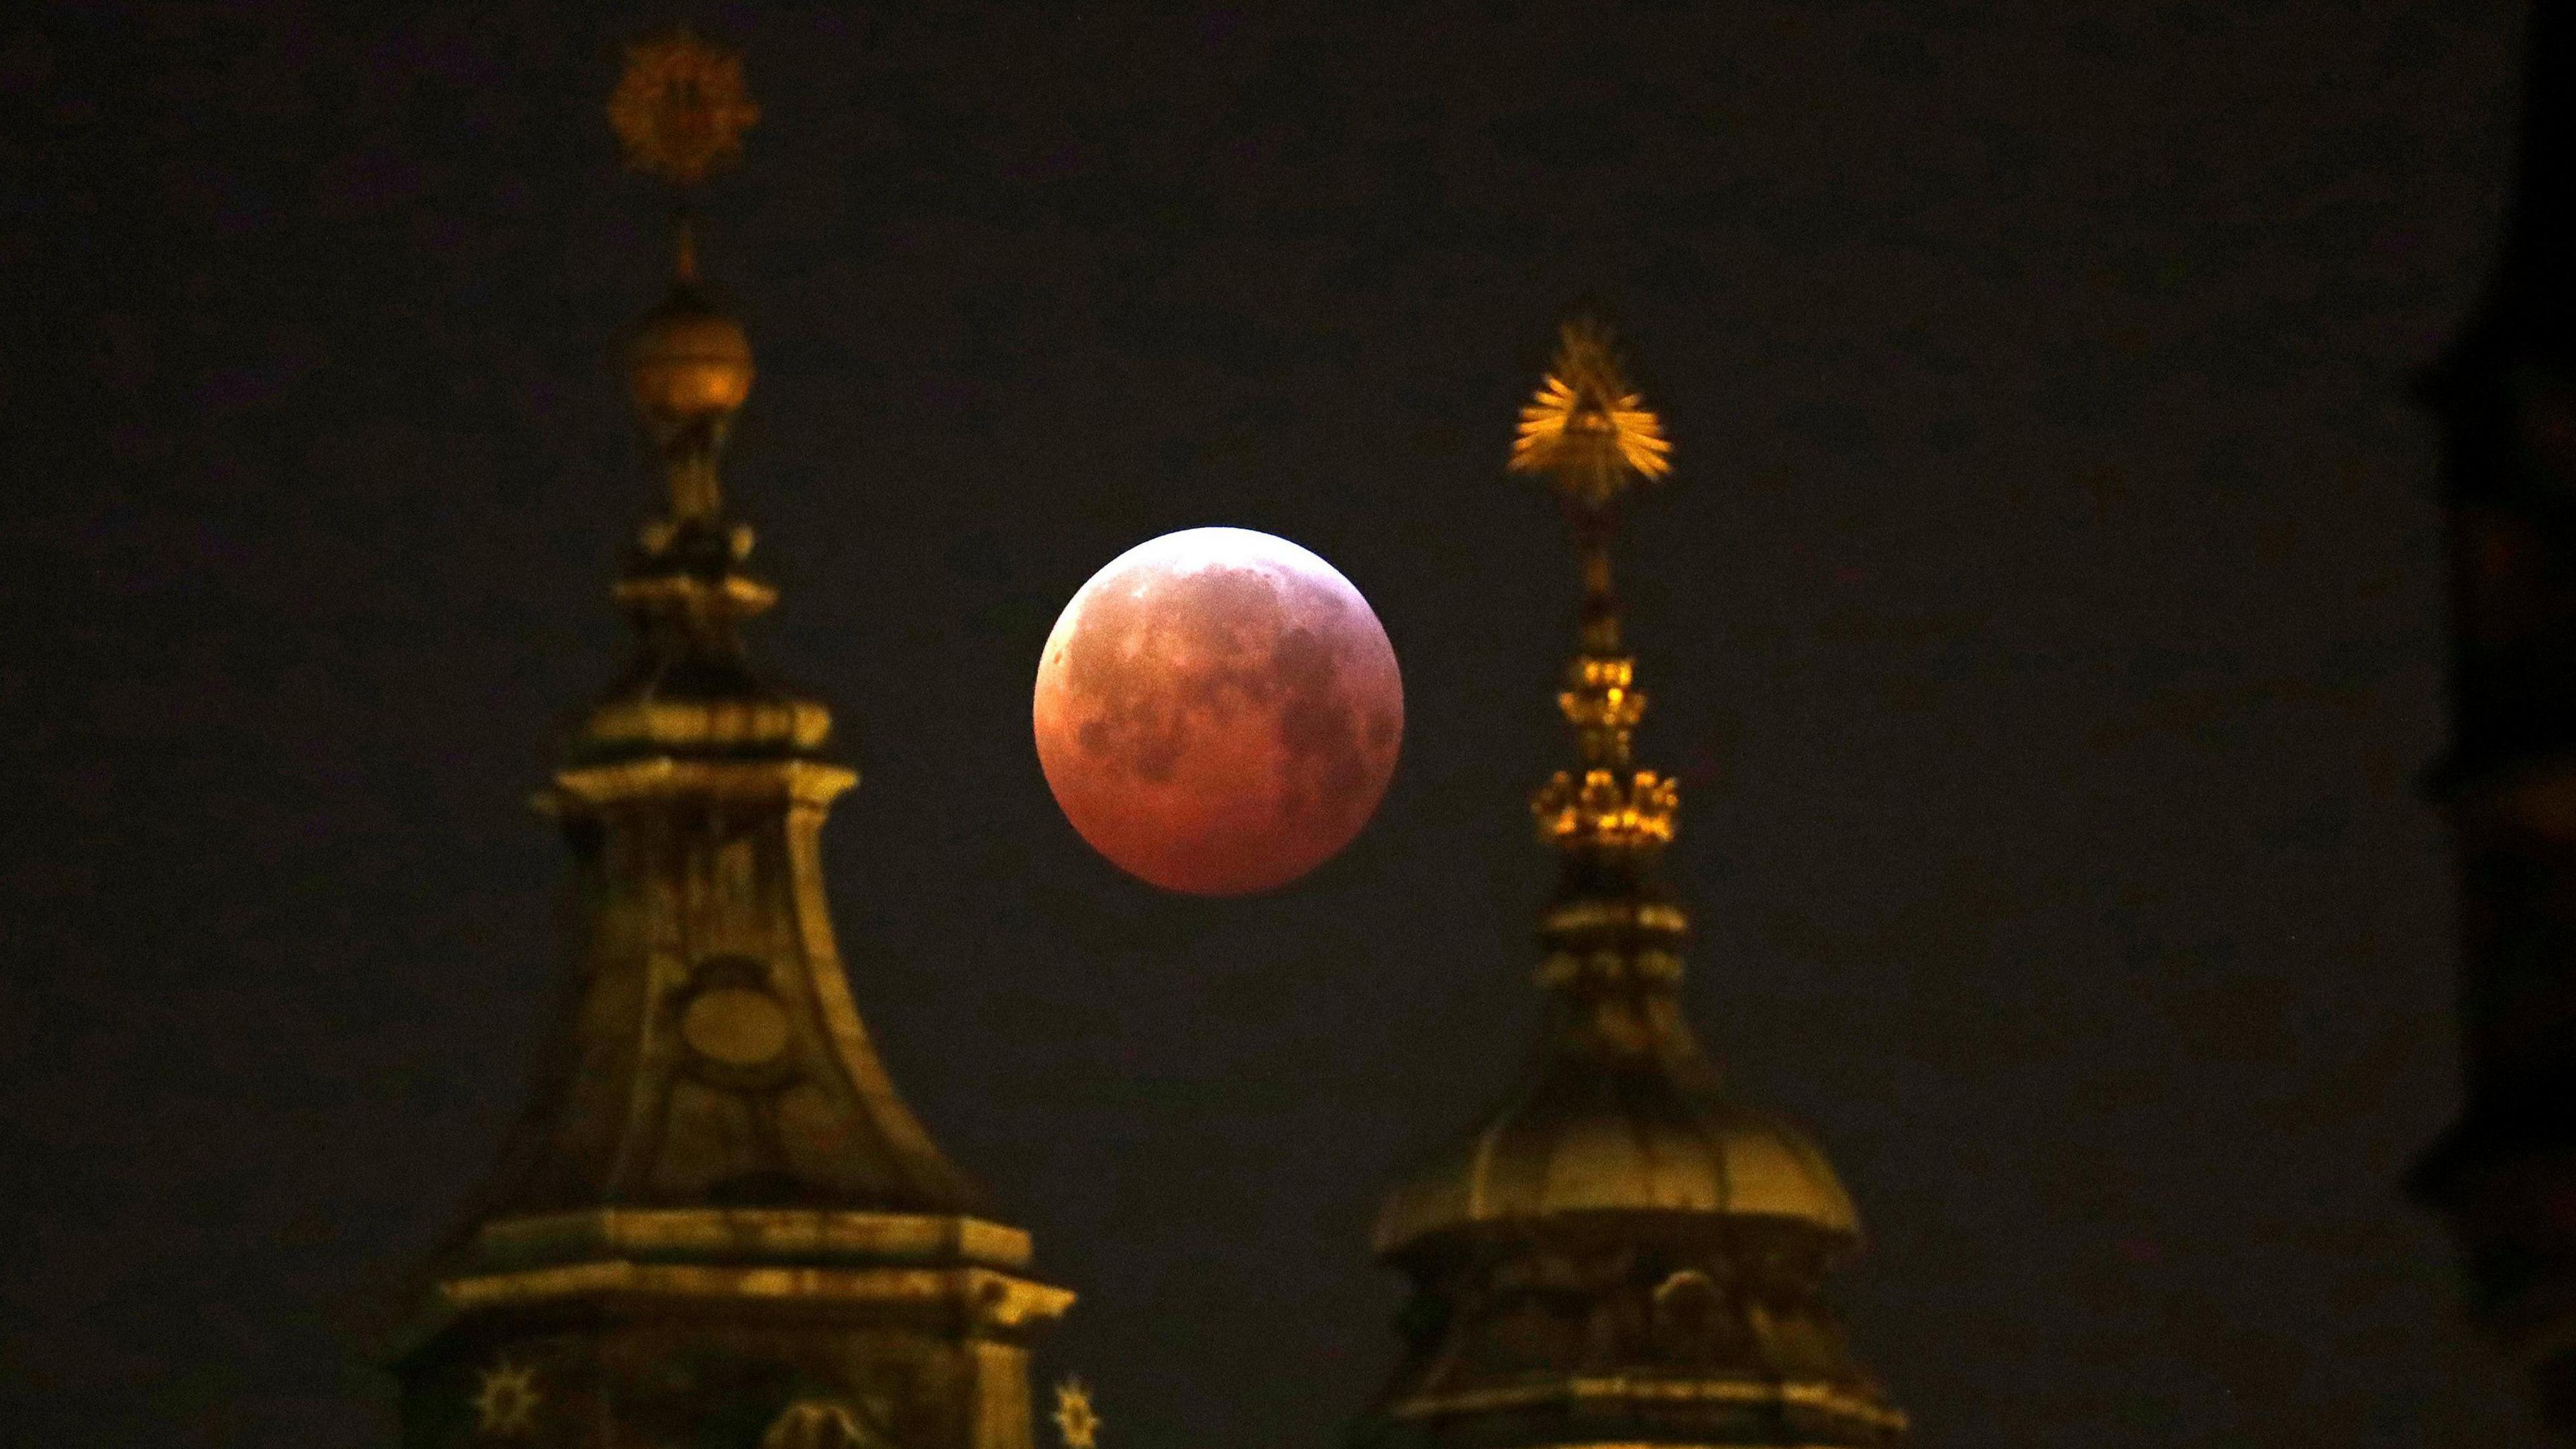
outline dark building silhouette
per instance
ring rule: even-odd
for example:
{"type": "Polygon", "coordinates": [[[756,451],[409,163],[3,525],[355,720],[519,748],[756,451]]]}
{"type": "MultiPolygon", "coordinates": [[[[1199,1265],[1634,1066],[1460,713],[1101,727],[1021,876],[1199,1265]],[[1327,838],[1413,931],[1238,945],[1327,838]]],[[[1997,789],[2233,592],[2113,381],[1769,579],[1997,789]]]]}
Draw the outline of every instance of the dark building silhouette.
{"type": "Polygon", "coordinates": [[[2545,1418],[2559,1435],[2576,1439],[2576,95],[2576,10],[2549,2],[2533,7],[2520,161],[2508,229],[2494,277],[2469,327],[2424,382],[2424,395],[2442,427],[2453,590],[2452,744],[2434,779],[2454,824],[2459,873],[2466,1103],[2459,1119],[2425,1154],[2410,1180],[2414,1194],[2448,1218],[2463,1248],[2474,1313],[2491,1337],[2531,1373],[2545,1418]]]}

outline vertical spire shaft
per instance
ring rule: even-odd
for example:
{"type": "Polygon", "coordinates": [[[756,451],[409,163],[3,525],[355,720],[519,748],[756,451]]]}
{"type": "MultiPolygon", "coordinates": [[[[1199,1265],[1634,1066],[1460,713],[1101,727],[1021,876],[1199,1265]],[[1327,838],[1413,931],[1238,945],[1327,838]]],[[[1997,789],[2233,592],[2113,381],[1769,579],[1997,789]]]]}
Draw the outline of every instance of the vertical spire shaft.
{"type": "MultiPolygon", "coordinates": [[[[642,723],[674,714],[666,701],[671,678],[687,676],[724,695],[766,698],[772,691],[743,669],[739,624],[771,607],[776,593],[744,568],[753,543],[749,526],[727,518],[719,464],[735,416],[747,399],[756,372],[747,335],[703,279],[695,188],[740,153],[741,134],[759,115],[744,93],[739,56],[676,30],[629,47],[627,70],[607,108],[630,165],[672,185],[671,279],[660,303],[642,318],[629,339],[626,361],[630,393],[661,461],[666,512],[645,525],[616,591],[643,637],[643,655],[629,679],[585,725],[580,752],[621,753],[637,748],[639,732],[664,745],[686,721],[646,729],[642,723]]],[[[767,709],[748,739],[730,739],[726,747],[801,752],[820,746],[825,717],[817,706],[805,711],[767,709]]]]}
{"type": "Polygon", "coordinates": [[[662,452],[672,520],[676,523],[715,520],[724,508],[718,460],[735,412],[747,397],[753,370],[747,340],[736,320],[716,306],[700,275],[698,222],[694,206],[684,191],[674,207],[672,225],[673,277],[665,299],[639,330],[631,363],[639,407],[662,452]]]}
{"type": "Polygon", "coordinates": [[[1606,512],[1569,507],[1569,526],[1576,550],[1582,591],[1578,635],[1582,651],[1589,654],[1613,655],[1621,650],[1622,612],[1615,585],[1612,551],[1616,533],[1616,518],[1606,512]]]}
{"type": "Polygon", "coordinates": [[[674,187],[673,280],[662,304],[646,317],[630,352],[630,381],[634,397],[664,457],[673,524],[710,523],[722,512],[717,461],[733,416],[747,397],[754,372],[748,343],[738,322],[719,308],[701,282],[693,191],[711,174],[739,160],[743,134],[760,116],[743,87],[740,57],[680,29],[629,47],[627,68],[607,109],[629,168],[658,176],[674,187]]]}
{"type": "Polygon", "coordinates": [[[676,210],[673,225],[673,276],[663,300],[642,320],[629,347],[629,389],[663,460],[673,523],[711,523],[723,512],[719,460],[735,414],[747,399],[755,371],[747,337],[739,322],[721,307],[700,275],[698,228],[694,212],[684,204],[676,210]]]}
{"type": "Polygon", "coordinates": [[[674,206],[673,225],[673,279],[676,284],[695,285],[700,281],[696,217],[693,204],[684,193],[674,206]]]}
{"type": "Polygon", "coordinates": [[[1670,447],[1659,420],[1628,382],[1606,325],[1580,316],[1562,325],[1551,369],[1531,403],[1523,409],[1509,465],[1513,471],[1544,475],[1563,497],[1581,585],[1577,647],[1557,702],[1575,733],[1583,773],[1558,772],[1532,799],[1542,837],[1567,855],[1569,870],[1605,862],[1642,867],[1672,837],[1679,800],[1675,783],[1648,770],[1620,776],[1631,767],[1633,733],[1647,700],[1634,686],[1634,660],[1624,650],[1612,558],[1620,504],[1636,485],[1668,476],[1670,447]]]}

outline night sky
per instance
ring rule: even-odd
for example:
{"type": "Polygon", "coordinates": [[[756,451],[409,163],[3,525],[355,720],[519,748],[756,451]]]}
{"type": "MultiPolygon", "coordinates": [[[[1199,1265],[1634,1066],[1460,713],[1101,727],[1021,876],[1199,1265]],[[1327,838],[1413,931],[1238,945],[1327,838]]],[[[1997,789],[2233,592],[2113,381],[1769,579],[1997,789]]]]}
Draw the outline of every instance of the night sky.
{"type": "Polygon", "coordinates": [[[563,850],[523,803],[549,769],[551,724],[614,673],[626,644],[604,590],[657,485],[608,356],[664,269],[660,197],[619,169],[601,109],[623,37],[685,17],[742,46],[765,119],[711,200],[706,260],[748,321],[762,370],[728,472],[785,600],[759,647],[838,705],[863,783],[825,837],[854,990],[908,1099],[1084,1297],[1038,1363],[1099,1384],[1106,1446],[1330,1445],[1392,1365],[1398,1283],[1365,1253],[1377,1196],[1506,1089],[1538,1017],[1529,928],[1551,872],[1523,798],[1569,751],[1549,698],[1573,631],[1569,553],[1544,490],[1499,465],[1561,307],[1589,293],[1614,308],[1678,445],[1678,478],[1636,507],[1627,560],[1652,764],[1686,781],[1673,875],[1697,911],[1690,1002],[1740,1092],[1809,1126],[1845,1174],[1874,1238],[1835,1295],[1929,1447],[2536,1444],[2512,1378],[2469,1338],[2446,1241],[2395,1184],[2455,1103],[2448,845],[2416,781],[2442,743],[2443,574],[2430,428],[2404,389],[2468,312],[2501,222],[2520,70],[2516,3],[1720,3],[1643,7],[989,7],[65,6],[0,19],[0,513],[8,528],[0,667],[0,1443],[359,1446],[387,1438],[389,1386],[363,1355],[383,1286],[448,1223],[514,1114],[551,989],[563,850]],[[1142,538],[1201,523],[1272,530],[1328,557],[1375,602],[1407,675],[1405,755],[1377,821],[1344,856],[1277,896],[1215,903],[1158,895],[1094,858],[1051,803],[1029,740],[1029,683],[1054,614],[1095,568],[1142,538]]]}

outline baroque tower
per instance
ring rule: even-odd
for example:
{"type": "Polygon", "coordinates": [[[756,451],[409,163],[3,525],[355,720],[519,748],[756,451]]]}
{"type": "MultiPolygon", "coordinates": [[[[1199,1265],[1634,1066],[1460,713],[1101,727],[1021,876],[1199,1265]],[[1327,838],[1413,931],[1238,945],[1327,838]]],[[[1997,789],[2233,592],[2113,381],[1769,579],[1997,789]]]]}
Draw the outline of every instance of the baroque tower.
{"type": "Polygon", "coordinates": [[[1509,467],[1549,478],[1562,498],[1580,568],[1579,644],[1557,702],[1574,732],[1581,766],[1542,785],[1532,801],[1541,838],[1559,853],[1560,885],[1541,913],[1539,982],[1551,998],[1538,1059],[1507,1105],[1386,1200],[1374,1232],[1377,1255],[1412,1279],[1401,1364],[1352,1437],[1357,1449],[1537,1449],[1541,1446],[1877,1446],[1902,1441],[1908,1423],[1851,1355],[1819,1292],[1825,1272],[1859,1246],[1857,1214],[1826,1158],[1794,1127],[1735,1102],[1683,1014],[1679,992],[1687,915],[1656,869],[1676,828],[1675,782],[1633,765],[1631,738],[1646,705],[1623,641],[1610,557],[1618,510],[1632,486],[1669,473],[1669,442],[1625,377],[1606,328],[1581,318],[1564,326],[1550,375],[1522,416],[1509,467]]]}
{"type": "MultiPolygon", "coordinates": [[[[642,526],[614,594],[637,634],[635,662],[580,718],[539,808],[559,826],[575,860],[571,962],[532,1098],[459,1236],[445,1247],[395,1359],[408,1449],[478,1446],[705,1446],[709,1449],[1030,1449],[1026,1337],[1065,1311],[1073,1295],[1030,1276],[1029,1235],[994,1219],[981,1190],[943,1154],[893,1089],[857,1011],[834,943],[818,840],[828,807],[858,776],[833,758],[827,706],[774,682],[747,656],[740,627],[773,605],[775,590],[746,568],[753,534],[727,511],[717,461],[754,371],[745,333],[699,276],[692,222],[682,211],[671,287],[632,336],[627,380],[664,465],[668,511],[642,526]]],[[[633,47],[610,112],[631,163],[687,188],[732,156],[756,112],[742,92],[739,60],[680,31],[633,47]]]]}

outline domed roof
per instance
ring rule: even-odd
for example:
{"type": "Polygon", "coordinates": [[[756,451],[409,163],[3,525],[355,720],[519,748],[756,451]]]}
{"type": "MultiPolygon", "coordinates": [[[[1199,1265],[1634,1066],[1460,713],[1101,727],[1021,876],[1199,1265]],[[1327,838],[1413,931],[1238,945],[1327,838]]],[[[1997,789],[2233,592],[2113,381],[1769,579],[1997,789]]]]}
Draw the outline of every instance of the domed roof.
{"type": "Polygon", "coordinates": [[[1389,1196],[1379,1215],[1374,1243],[1381,1256],[1393,1256],[1425,1238],[1471,1224],[1608,1212],[1675,1213],[1786,1220],[1848,1244],[1857,1242],[1861,1230],[1853,1203],[1821,1150],[1788,1123],[1732,1101],[1676,1011],[1651,1029],[1652,1047],[1640,1052],[1605,1052],[1583,1034],[1559,1038],[1532,1086],[1467,1140],[1444,1154],[1389,1196]]]}

